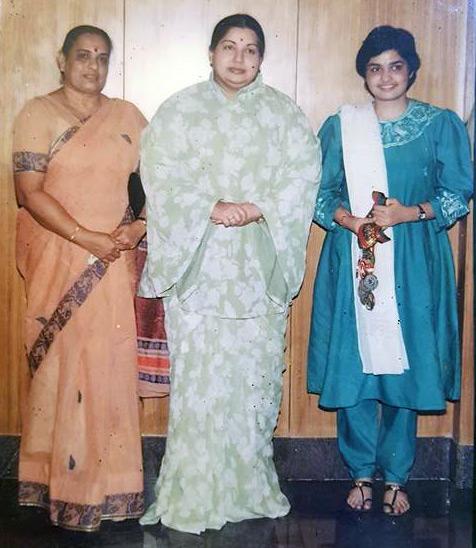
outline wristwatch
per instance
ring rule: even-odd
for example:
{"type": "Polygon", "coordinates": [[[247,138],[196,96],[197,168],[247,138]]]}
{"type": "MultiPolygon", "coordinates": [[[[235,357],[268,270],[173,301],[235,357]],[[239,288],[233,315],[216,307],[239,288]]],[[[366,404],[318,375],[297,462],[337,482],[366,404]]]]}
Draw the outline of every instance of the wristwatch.
{"type": "Polygon", "coordinates": [[[417,204],[418,210],[418,220],[422,221],[427,219],[427,215],[424,209],[421,204],[417,204]]]}

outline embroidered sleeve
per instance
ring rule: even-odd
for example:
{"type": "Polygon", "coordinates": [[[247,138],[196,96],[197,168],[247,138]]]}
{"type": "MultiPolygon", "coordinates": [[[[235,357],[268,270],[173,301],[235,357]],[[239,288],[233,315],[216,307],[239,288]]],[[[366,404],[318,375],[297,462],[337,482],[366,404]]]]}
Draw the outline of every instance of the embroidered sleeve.
{"type": "Polygon", "coordinates": [[[349,204],[345,186],[345,177],[339,120],[338,115],[328,118],[320,130],[319,135],[321,141],[322,153],[322,177],[320,189],[317,197],[313,220],[327,230],[333,230],[338,226],[333,219],[336,209],[341,205],[348,208],[349,204]]]}
{"type": "Polygon", "coordinates": [[[35,172],[46,173],[49,159],[48,154],[32,152],[28,151],[13,152],[13,168],[15,173],[26,172],[35,172]]]}
{"type": "Polygon", "coordinates": [[[448,191],[449,190],[442,189],[438,195],[431,201],[433,208],[437,213],[436,215],[439,223],[442,227],[450,226],[456,222],[460,218],[469,213],[469,208],[465,200],[464,200],[458,195],[448,191]]]}
{"type": "Polygon", "coordinates": [[[434,197],[430,200],[439,229],[442,230],[450,226],[469,212],[467,203],[473,192],[472,169],[468,137],[462,121],[452,111],[444,111],[440,117],[437,138],[437,178],[434,197]]]}

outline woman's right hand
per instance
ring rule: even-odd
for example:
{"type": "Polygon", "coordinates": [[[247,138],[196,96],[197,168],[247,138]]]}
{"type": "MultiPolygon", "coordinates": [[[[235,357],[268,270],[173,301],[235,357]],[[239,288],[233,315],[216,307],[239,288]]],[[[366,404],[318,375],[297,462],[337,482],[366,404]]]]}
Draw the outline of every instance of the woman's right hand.
{"type": "Polygon", "coordinates": [[[355,234],[357,234],[359,230],[362,225],[374,222],[374,219],[371,217],[366,217],[362,218],[358,217],[353,217],[353,219],[350,223],[349,227],[348,228],[355,234]]]}
{"type": "Polygon", "coordinates": [[[346,229],[356,234],[358,233],[359,229],[363,224],[375,222],[375,220],[372,216],[368,217],[357,217],[353,215],[344,207],[340,206],[336,211],[334,215],[334,219],[337,224],[346,229]]]}
{"type": "Polygon", "coordinates": [[[74,242],[88,251],[94,256],[102,260],[107,263],[113,262],[120,257],[121,253],[113,239],[109,234],[99,232],[91,231],[81,227],[74,242]]]}

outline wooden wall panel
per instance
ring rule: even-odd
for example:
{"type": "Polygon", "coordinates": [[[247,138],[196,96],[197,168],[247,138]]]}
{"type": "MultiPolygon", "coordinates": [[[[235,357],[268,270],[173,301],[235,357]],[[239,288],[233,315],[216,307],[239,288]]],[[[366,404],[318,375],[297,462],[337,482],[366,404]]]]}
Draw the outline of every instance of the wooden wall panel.
{"type": "MultiPolygon", "coordinates": [[[[455,437],[461,445],[472,445],[474,441],[474,420],[475,416],[474,397],[475,380],[474,371],[474,297],[474,254],[474,203],[473,201],[472,215],[468,219],[466,225],[467,229],[465,255],[465,282],[463,287],[464,295],[462,319],[462,390],[461,403],[458,407],[455,426],[455,437]]],[[[466,91],[464,110],[465,120],[469,119],[471,112],[473,117],[472,124],[469,129],[472,139],[472,143],[474,147],[475,133],[474,121],[475,97],[474,93],[476,74],[475,66],[476,52],[476,0],[469,0],[468,5],[467,24],[466,73],[465,91],[466,91]]]]}
{"type": "MultiPolygon", "coordinates": [[[[474,248],[474,224],[471,216],[468,220],[467,225],[466,244],[465,253],[466,257],[465,272],[465,285],[462,316],[463,317],[462,332],[462,384],[461,403],[457,405],[456,410],[454,424],[454,437],[461,445],[473,445],[474,441],[474,390],[475,384],[474,367],[474,277],[472,255],[474,248]]],[[[473,209],[472,215],[474,215],[474,206],[473,209]]]]}
{"type": "Polygon", "coordinates": [[[65,2],[61,0],[49,0],[42,2],[31,0],[4,0],[1,5],[0,16],[0,46],[2,53],[0,63],[0,95],[2,118],[1,158],[0,171],[0,232],[9,236],[0,240],[0,346],[2,350],[0,361],[0,433],[17,433],[20,428],[19,410],[21,397],[24,393],[28,378],[22,344],[22,318],[24,302],[23,284],[15,268],[15,227],[16,207],[11,170],[11,130],[14,117],[26,100],[59,87],[59,72],[56,66],[56,55],[62,44],[66,32],[75,25],[85,23],[101,26],[107,30],[115,44],[106,93],[115,96],[122,96],[123,6],[122,0],[83,0],[79,2],[65,2]]]}
{"type": "MultiPolygon", "coordinates": [[[[474,0],[450,0],[443,2],[431,0],[333,0],[118,0],[0,0],[0,74],[0,101],[3,131],[0,151],[0,230],[10,236],[0,241],[0,348],[0,434],[20,432],[19,408],[27,377],[22,345],[23,286],[14,266],[14,237],[16,208],[10,170],[11,127],[14,115],[27,99],[54,89],[60,83],[54,59],[66,31],[76,24],[91,23],[106,28],[115,43],[106,93],[134,101],[149,119],[160,103],[174,91],[209,77],[207,49],[213,25],[223,16],[240,11],[254,15],[263,24],[267,41],[267,51],[262,69],[265,81],[296,99],[316,127],[343,102],[364,100],[367,96],[360,78],[354,71],[354,60],[357,49],[369,30],[378,24],[388,23],[408,28],[415,34],[423,65],[412,93],[415,97],[456,110],[461,115],[467,114],[474,100],[474,0]]],[[[335,436],[334,414],[316,410],[316,397],[307,395],[305,369],[313,277],[324,233],[314,226],[309,242],[308,269],[301,294],[292,307],[286,359],[287,365],[281,415],[277,436],[335,436]]],[[[458,226],[452,230],[451,236],[455,257],[463,257],[466,249],[466,264],[458,264],[458,272],[464,273],[463,400],[443,416],[426,417],[420,421],[420,435],[453,435],[462,443],[471,444],[473,428],[472,404],[473,400],[472,235],[469,218],[466,242],[458,226]]],[[[142,429],[144,433],[163,434],[166,430],[168,398],[141,402],[142,429]]]]}
{"type": "MultiPolygon", "coordinates": [[[[363,88],[363,82],[355,70],[355,56],[364,38],[373,27],[384,23],[408,28],[415,36],[422,63],[416,83],[410,94],[418,99],[454,109],[463,116],[465,93],[466,60],[471,61],[474,72],[474,60],[467,59],[467,3],[463,0],[440,2],[429,0],[394,2],[390,0],[352,0],[348,2],[329,2],[325,0],[300,0],[297,100],[317,129],[329,113],[335,112],[339,105],[345,102],[359,102],[369,97],[363,88]]],[[[291,361],[291,435],[324,437],[335,434],[335,415],[316,409],[316,397],[305,394],[307,346],[314,274],[324,233],[319,227],[313,227],[308,249],[308,269],[301,294],[293,307],[291,361]]],[[[420,435],[451,435],[453,431],[453,406],[449,405],[446,415],[423,417],[419,423],[420,435]]],[[[451,237],[455,255],[458,256],[459,230],[457,225],[452,231],[451,237]]]]}

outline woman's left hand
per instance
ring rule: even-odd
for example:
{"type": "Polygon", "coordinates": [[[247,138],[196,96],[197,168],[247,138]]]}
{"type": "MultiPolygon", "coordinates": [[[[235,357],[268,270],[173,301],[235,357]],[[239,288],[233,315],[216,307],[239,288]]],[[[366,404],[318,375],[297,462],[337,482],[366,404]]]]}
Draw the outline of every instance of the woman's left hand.
{"type": "Polygon", "coordinates": [[[130,250],[135,248],[144,236],[146,232],[146,228],[143,222],[136,220],[129,224],[122,225],[114,230],[111,234],[111,236],[120,250],[130,250]]]}
{"type": "Polygon", "coordinates": [[[386,205],[375,205],[372,210],[372,216],[374,221],[378,226],[385,227],[394,226],[401,223],[414,221],[416,216],[414,207],[409,207],[402,205],[396,198],[388,198],[386,201],[386,205]]]}
{"type": "Polygon", "coordinates": [[[253,222],[257,222],[264,217],[259,207],[252,203],[248,202],[240,204],[244,209],[246,213],[246,219],[240,224],[235,225],[237,226],[244,226],[248,224],[253,222]]]}

